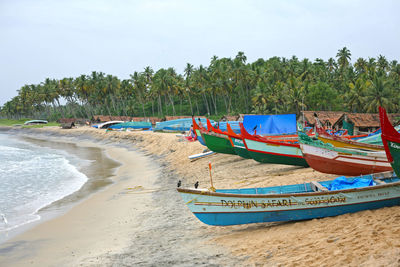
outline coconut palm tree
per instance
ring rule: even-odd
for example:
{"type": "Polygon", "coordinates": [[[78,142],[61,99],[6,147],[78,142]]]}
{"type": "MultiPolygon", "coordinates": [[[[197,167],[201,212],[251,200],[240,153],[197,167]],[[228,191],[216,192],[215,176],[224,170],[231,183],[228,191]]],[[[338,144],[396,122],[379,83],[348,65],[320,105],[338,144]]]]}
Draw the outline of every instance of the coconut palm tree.
{"type": "Polygon", "coordinates": [[[377,112],[379,106],[383,107],[388,110],[393,110],[397,106],[394,102],[394,98],[389,86],[389,81],[384,79],[384,76],[380,76],[376,74],[371,82],[371,86],[367,92],[368,102],[367,108],[367,112],[377,112]]]}

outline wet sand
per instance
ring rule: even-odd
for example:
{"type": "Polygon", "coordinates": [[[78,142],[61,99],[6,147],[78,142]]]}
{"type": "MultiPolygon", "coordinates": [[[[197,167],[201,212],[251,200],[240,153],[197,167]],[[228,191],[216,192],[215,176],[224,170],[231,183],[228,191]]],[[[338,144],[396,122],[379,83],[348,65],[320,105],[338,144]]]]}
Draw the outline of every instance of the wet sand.
{"type": "Polygon", "coordinates": [[[0,244],[9,239],[45,221],[61,215],[63,214],[76,203],[83,200],[92,193],[102,189],[103,188],[112,183],[112,177],[114,174],[116,168],[121,165],[118,161],[113,160],[105,154],[105,150],[98,147],[89,145],[85,146],[79,146],[74,143],[68,142],[60,142],[59,140],[39,139],[29,135],[20,135],[16,133],[14,137],[41,147],[45,147],[64,151],[71,155],[71,154],[87,162],[87,166],[78,167],[78,170],[86,175],[88,179],[84,185],[79,190],[72,194],[67,196],[60,200],[54,202],[40,210],[39,214],[42,219],[24,225],[7,232],[2,232],[0,236],[0,244]]]}
{"type": "Polygon", "coordinates": [[[212,162],[214,186],[218,188],[235,188],[279,185],[324,180],[335,176],[318,173],[312,169],[272,164],[262,164],[236,156],[218,154],[192,162],[187,159],[189,155],[200,153],[205,148],[197,142],[191,143],[181,140],[173,134],[146,132],[107,132],[86,127],[68,130],[53,128],[34,130],[36,135],[43,133],[57,137],[61,135],[72,140],[98,140],[97,144],[104,147],[108,155],[122,163],[113,180],[113,184],[100,192],[94,194],[62,216],[44,223],[8,242],[8,247],[0,247],[0,263],[10,263],[14,266],[32,264],[38,266],[66,265],[100,266],[162,265],[187,266],[195,265],[236,266],[394,266],[400,266],[400,207],[395,207],[300,222],[270,223],[223,227],[207,226],[198,221],[189,211],[175,190],[176,183],[180,178],[184,186],[191,186],[198,180],[201,187],[209,187],[208,162],[212,162]],[[128,150],[124,147],[139,148],[141,152],[128,150]]]}

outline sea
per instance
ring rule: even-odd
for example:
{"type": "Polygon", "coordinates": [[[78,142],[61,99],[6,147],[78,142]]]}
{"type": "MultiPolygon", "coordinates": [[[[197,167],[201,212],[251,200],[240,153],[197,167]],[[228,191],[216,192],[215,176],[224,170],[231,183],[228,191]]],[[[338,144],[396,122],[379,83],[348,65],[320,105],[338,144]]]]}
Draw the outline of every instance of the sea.
{"type": "Polygon", "coordinates": [[[56,149],[51,147],[44,147],[13,135],[0,133],[0,235],[41,219],[39,210],[79,190],[86,182],[88,178],[81,170],[90,164],[90,160],[86,160],[78,157],[63,150],[56,149]]]}

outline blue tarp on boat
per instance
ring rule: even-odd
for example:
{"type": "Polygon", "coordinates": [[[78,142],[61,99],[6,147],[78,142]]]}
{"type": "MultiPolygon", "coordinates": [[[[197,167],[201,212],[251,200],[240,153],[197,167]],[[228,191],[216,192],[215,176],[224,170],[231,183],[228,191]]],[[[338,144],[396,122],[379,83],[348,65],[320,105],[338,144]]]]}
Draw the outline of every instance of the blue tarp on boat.
{"type": "Polygon", "coordinates": [[[296,114],[283,114],[281,115],[245,115],[243,121],[244,127],[249,134],[254,134],[254,128],[256,128],[256,133],[259,135],[266,135],[289,134],[295,134],[297,131],[296,114]]]}
{"type": "Polygon", "coordinates": [[[323,182],[320,183],[331,191],[334,190],[340,190],[353,188],[364,187],[375,185],[375,183],[370,175],[371,178],[347,178],[344,176],[340,176],[328,184],[326,184],[323,182]]]}

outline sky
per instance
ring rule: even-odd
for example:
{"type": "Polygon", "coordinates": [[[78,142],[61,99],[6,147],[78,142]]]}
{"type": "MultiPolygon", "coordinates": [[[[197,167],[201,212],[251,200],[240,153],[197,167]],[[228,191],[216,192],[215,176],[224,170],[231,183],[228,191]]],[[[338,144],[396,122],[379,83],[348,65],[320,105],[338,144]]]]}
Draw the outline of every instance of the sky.
{"type": "Polygon", "coordinates": [[[127,80],[134,71],[142,71],[148,65],[156,71],[161,68],[174,67],[178,73],[182,73],[187,62],[197,67],[201,64],[208,65],[212,56],[234,58],[239,51],[244,52],[249,62],[262,58],[266,59],[275,56],[289,58],[295,54],[299,59],[307,58],[311,60],[335,58],[338,50],[346,46],[351,51],[353,63],[359,57],[367,58],[382,55],[389,60],[400,60],[400,1],[338,0],[281,0],[277,1],[259,0],[148,0],[144,1],[126,0],[0,0],[0,106],[18,94],[17,90],[26,84],[39,84],[47,78],[61,79],[99,71],[127,80]]]}

